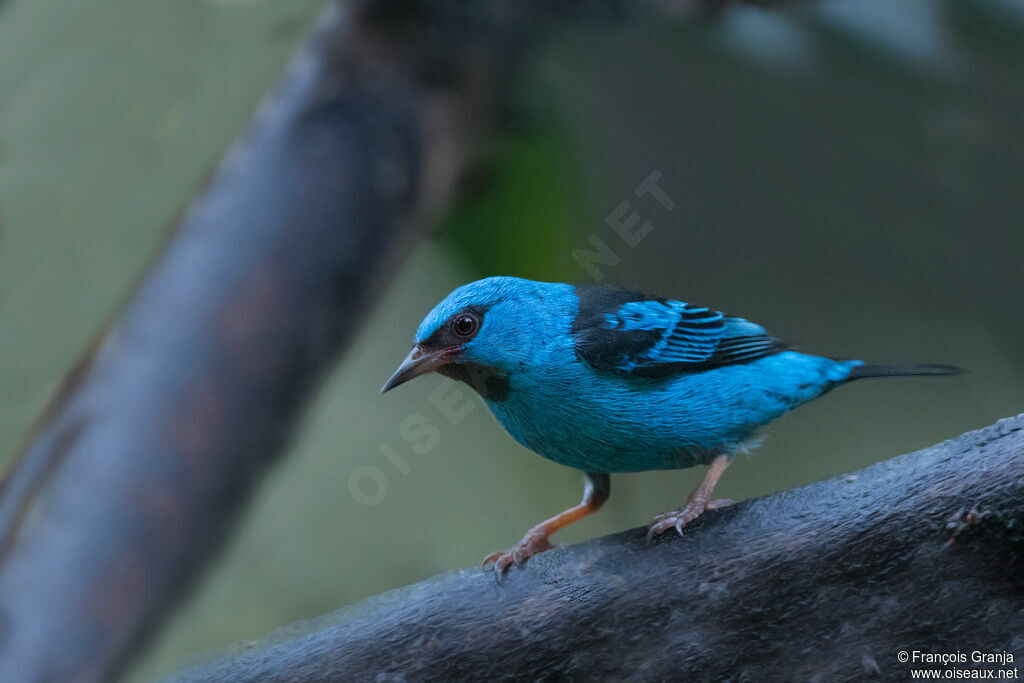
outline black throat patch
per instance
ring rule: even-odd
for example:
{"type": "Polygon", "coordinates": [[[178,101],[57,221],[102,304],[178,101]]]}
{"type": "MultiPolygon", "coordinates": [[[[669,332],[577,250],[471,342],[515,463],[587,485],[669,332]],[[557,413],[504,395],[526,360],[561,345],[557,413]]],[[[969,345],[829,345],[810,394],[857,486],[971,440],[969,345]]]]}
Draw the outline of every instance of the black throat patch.
{"type": "Polygon", "coordinates": [[[497,401],[503,401],[508,398],[510,391],[510,384],[509,379],[494,369],[474,364],[460,363],[451,363],[437,369],[438,372],[466,384],[475,390],[486,400],[497,401]]]}

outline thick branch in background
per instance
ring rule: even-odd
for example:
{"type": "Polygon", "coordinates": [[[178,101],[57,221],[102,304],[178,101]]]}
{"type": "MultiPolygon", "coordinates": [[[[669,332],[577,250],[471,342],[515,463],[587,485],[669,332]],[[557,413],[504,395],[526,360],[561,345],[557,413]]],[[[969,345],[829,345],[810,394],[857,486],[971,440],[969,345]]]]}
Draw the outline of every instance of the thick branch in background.
{"type": "MultiPolygon", "coordinates": [[[[278,633],[172,678],[176,681],[490,680],[509,676],[523,680],[656,680],[819,681],[908,680],[910,665],[898,662],[898,651],[1024,653],[1024,419],[1022,415],[921,451],[886,461],[859,472],[707,513],[686,528],[683,538],[668,533],[656,544],[645,546],[645,529],[636,529],[536,556],[521,570],[512,569],[502,585],[478,568],[443,574],[278,633]]],[[[970,662],[962,667],[993,668],[970,662]]]]}
{"type": "Polygon", "coordinates": [[[281,450],[304,403],[344,342],[351,338],[398,252],[449,198],[473,140],[489,119],[487,79],[494,76],[474,41],[459,42],[442,55],[426,37],[407,35],[408,14],[378,18],[339,7],[330,10],[279,86],[181,224],[134,297],[53,402],[5,480],[0,498],[0,681],[91,680],[108,676],[215,547],[254,480],[281,450]],[[474,73],[451,71],[443,81],[435,76],[462,60],[474,73]]]}
{"type": "Polygon", "coordinates": [[[181,224],[129,303],[71,375],[26,442],[0,490],[0,680],[95,680],[115,672],[222,540],[251,485],[281,451],[311,390],[357,327],[369,301],[411,236],[446,208],[479,137],[490,128],[496,99],[525,42],[553,21],[619,17],[662,10],[674,15],[723,4],[718,0],[586,0],[552,3],[505,0],[362,1],[335,5],[181,224]]]}

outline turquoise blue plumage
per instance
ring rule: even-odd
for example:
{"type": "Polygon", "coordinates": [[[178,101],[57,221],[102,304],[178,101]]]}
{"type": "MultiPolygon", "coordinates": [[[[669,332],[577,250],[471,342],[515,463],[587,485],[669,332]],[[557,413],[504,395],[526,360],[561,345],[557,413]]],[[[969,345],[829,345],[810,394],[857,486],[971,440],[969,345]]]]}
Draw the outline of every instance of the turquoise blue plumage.
{"type": "Polygon", "coordinates": [[[579,505],[531,529],[517,547],[489,558],[501,570],[551,546],[546,538],[557,529],[597,509],[609,495],[608,473],[685,468],[700,464],[712,465],[703,495],[699,487],[685,507],[658,517],[651,529],[656,534],[673,525],[678,530],[712,504],[709,493],[732,455],[752,447],[758,429],[786,412],[850,380],[865,377],[917,374],[949,374],[957,370],[949,366],[906,364],[895,366],[865,365],[861,360],[838,360],[801,351],[771,336],[761,325],[705,307],[607,286],[537,282],[513,277],[490,277],[457,288],[428,314],[417,329],[413,351],[385,387],[385,391],[423,372],[438,371],[475,387],[499,423],[522,445],[555,462],[587,472],[587,495],[579,505]]]}

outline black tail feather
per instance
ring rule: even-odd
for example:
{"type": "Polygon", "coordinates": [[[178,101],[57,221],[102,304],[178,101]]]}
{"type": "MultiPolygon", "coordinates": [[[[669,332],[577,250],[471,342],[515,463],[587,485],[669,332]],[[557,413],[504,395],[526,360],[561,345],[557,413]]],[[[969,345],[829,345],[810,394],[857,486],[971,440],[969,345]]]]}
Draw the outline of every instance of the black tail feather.
{"type": "Polygon", "coordinates": [[[953,375],[963,373],[964,369],[954,366],[948,365],[905,362],[906,363],[882,364],[872,364],[864,365],[854,368],[847,379],[851,381],[856,379],[880,377],[911,376],[936,376],[953,375]]]}

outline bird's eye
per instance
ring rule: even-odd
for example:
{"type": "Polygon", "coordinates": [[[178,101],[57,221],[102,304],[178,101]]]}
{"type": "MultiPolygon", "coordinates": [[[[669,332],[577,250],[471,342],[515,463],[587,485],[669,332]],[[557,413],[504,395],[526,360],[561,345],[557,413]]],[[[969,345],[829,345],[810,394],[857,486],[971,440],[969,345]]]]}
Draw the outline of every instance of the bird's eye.
{"type": "Polygon", "coordinates": [[[459,315],[452,320],[452,329],[456,335],[465,339],[469,339],[476,334],[479,328],[479,319],[474,315],[466,313],[459,315]]]}

